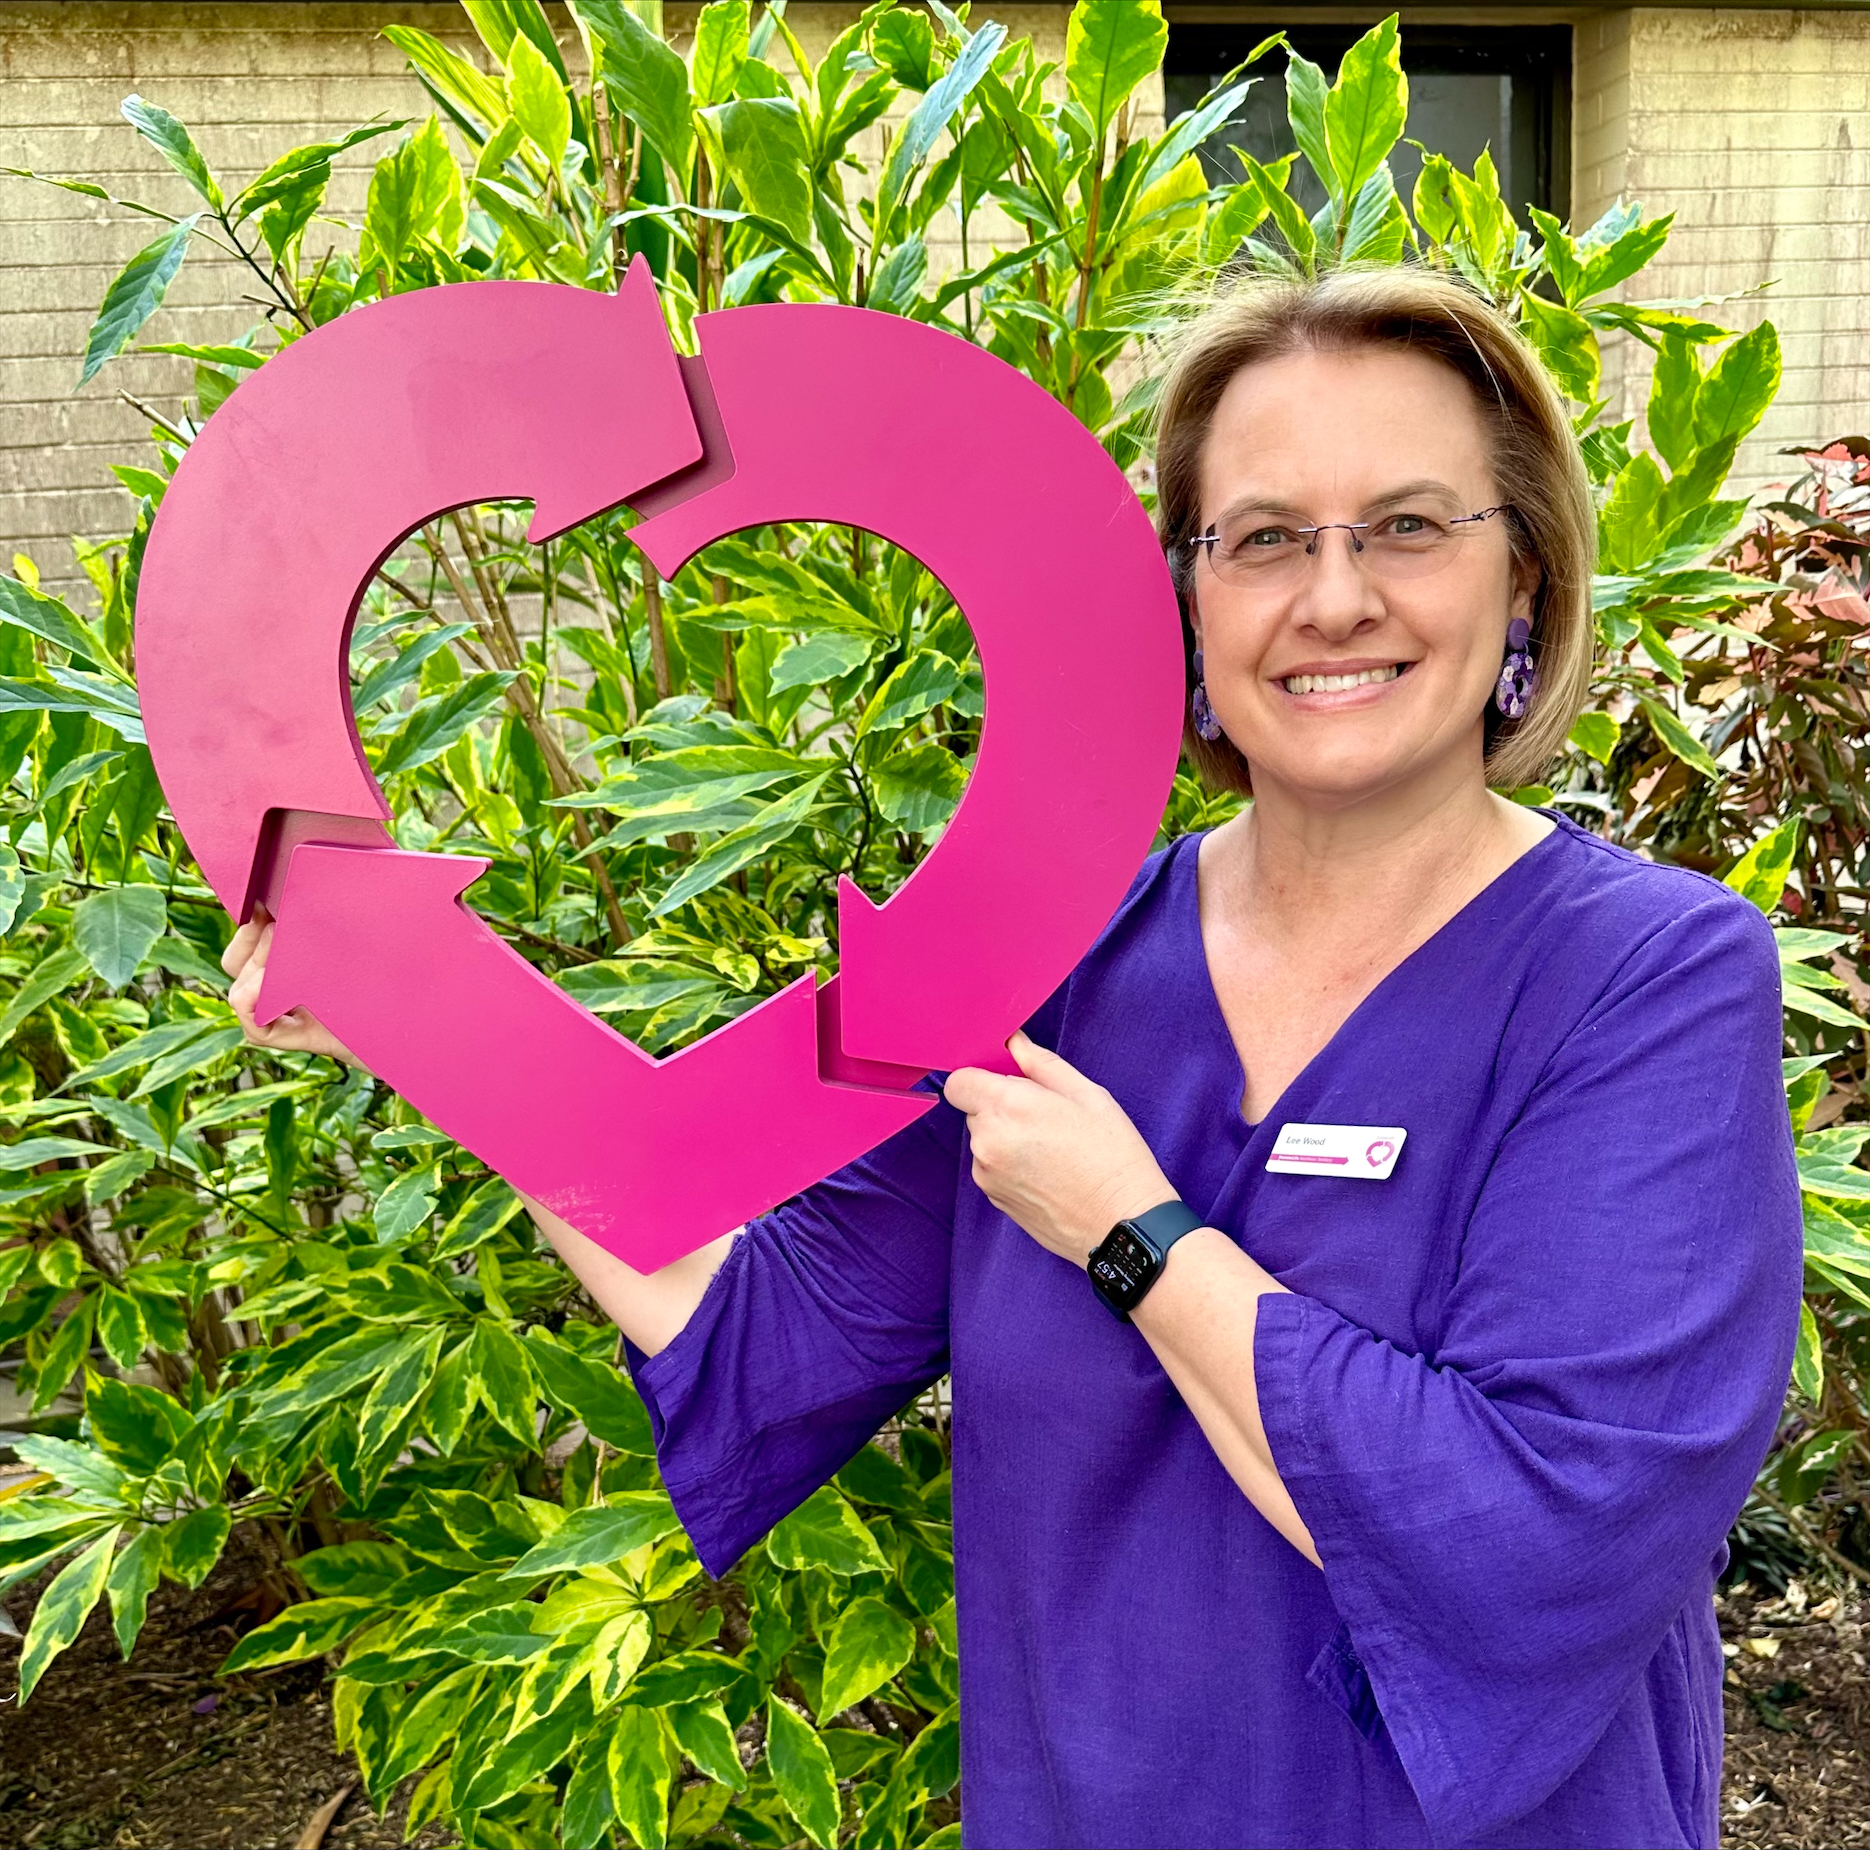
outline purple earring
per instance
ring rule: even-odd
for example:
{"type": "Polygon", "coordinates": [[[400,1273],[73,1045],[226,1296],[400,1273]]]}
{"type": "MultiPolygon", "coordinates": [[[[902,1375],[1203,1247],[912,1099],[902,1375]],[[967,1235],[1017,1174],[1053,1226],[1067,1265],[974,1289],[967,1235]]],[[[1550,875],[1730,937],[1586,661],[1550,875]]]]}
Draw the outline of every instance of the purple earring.
{"type": "Polygon", "coordinates": [[[1494,692],[1494,703],[1501,714],[1510,719],[1518,719],[1524,715],[1536,689],[1538,676],[1530,645],[1530,627],[1526,619],[1516,618],[1510,623],[1507,633],[1508,647],[1494,692]]]}
{"type": "Polygon", "coordinates": [[[1221,737],[1222,728],[1212,709],[1205,686],[1202,650],[1196,649],[1193,658],[1195,682],[1191,698],[1191,708],[1195,731],[1202,740],[1212,742],[1221,737]]]}

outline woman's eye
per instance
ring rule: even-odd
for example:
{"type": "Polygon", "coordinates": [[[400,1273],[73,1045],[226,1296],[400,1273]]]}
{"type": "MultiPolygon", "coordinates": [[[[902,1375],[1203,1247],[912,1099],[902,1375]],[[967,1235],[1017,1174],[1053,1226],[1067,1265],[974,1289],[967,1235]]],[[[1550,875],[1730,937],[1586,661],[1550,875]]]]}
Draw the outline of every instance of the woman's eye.
{"type": "Polygon", "coordinates": [[[1236,545],[1235,550],[1252,549],[1270,549],[1284,543],[1289,537],[1284,529],[1277,527],[1263,527],[1249,532],[1236,545]]]}
{"type": "Polygon", "coordinates": [[[1397,538],[1418,538],[1429,537],[1440,530],[1438,524],[1428,516],[1414,513],[1400,513],[1389,518],[1383,525],[1385,531],[1397,538]]]}

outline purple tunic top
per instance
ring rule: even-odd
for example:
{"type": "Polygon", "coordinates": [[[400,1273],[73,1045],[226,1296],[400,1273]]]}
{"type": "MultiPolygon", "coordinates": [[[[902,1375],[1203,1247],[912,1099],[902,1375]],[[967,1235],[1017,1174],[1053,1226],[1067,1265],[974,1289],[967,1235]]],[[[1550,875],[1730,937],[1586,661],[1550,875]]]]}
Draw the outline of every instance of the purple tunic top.
{"type": "Polygon", "coordinates": [[[1261,1300],[1254,1351],[1259,1401],[1277,1466],[1322,1556],[1322,1572],[1281,1538],[1232,1483],[1142,1337],[1096,1302],[1085,1277],[996,1212],[970,1180],[965,1121],[946,1104],[740,1237],[684,1332],[638,1371],[671,1494],[704,1562],[717,1574],[832,1474],[912,1395],[951,1370],[965,1841],[972,1846],[1715,1846],[1723,1667],[1710,1597],[1729,1529],[1769,1443],[1794,1348],[1801,1270],[1799,1201],[1784,1097],[1776,949],[1758,911],[1703,876],[1641,862],[1564,819],[1379,985],[1255,1127],[1242,1120],[1243,1073],[1208,977],[1198,920],[1195,837],[1154,856],[1095,947],[1033,1022],[1033,1034],[1115,1093],[1182,1196],[1291,1290],[1261,1300]],[[1272,1139],[1287,1122],[1404,1126],[1408,1140],[1387,1182],[1265,1172],[1272,1139]]]}

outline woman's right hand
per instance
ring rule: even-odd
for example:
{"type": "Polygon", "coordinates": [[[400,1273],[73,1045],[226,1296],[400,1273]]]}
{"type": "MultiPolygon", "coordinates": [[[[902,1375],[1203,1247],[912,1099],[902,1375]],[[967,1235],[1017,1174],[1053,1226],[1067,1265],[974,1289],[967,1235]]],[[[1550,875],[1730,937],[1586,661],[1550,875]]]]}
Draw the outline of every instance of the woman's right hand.
{"type": "Polygon", "coordinates": [[[232,980],[229,998],[249,1043],[274,1051],[302,1051],[325,1055],[356,1067],[362,1063],[304,1008],[292,1008],[265,1027],[259,1025],[254,1014],[276,926],[264,906],[256,905],[251,921],[240,926],[221,958],[222,968],[232,980]]]}

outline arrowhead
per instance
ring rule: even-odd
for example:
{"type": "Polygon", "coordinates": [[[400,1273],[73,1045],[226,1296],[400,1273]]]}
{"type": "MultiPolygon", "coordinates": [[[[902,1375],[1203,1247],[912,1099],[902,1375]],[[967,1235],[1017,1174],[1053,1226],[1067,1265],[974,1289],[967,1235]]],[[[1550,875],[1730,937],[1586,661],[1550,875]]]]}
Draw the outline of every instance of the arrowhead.
{"type": "Polygon", "coordinates": [[[819,1077],[815,981],[806,976],[687,1050],[658,1063],[585,1010],[520,957],[459,901],[484,860],[307,843],[293,852],[259,1012],[267,1020],[293,1005],[307,1006],[366,1065],[463,1146],[638,1270],[663,1266],[807,1188],[912,1122],[936,1101],[931,1095],[827,1083],[819,1077]]]}
{"type": "Polygon", "coordinates": [[[309,843],[294,848],[287,864],[274,941],[256,1007],[256,1018],[265,1025],[293,1007],[306,1006],[363,1057],[353,1038],[328,1017],[334,1007],[348,1015],[344,999],[355,990],[360,964],[379,954],[386,938],[430,944],[446,929],[449,914],[463,914],[459,896],[491,866],[485,858],[410,853],[406,851],[309,843]]]}

